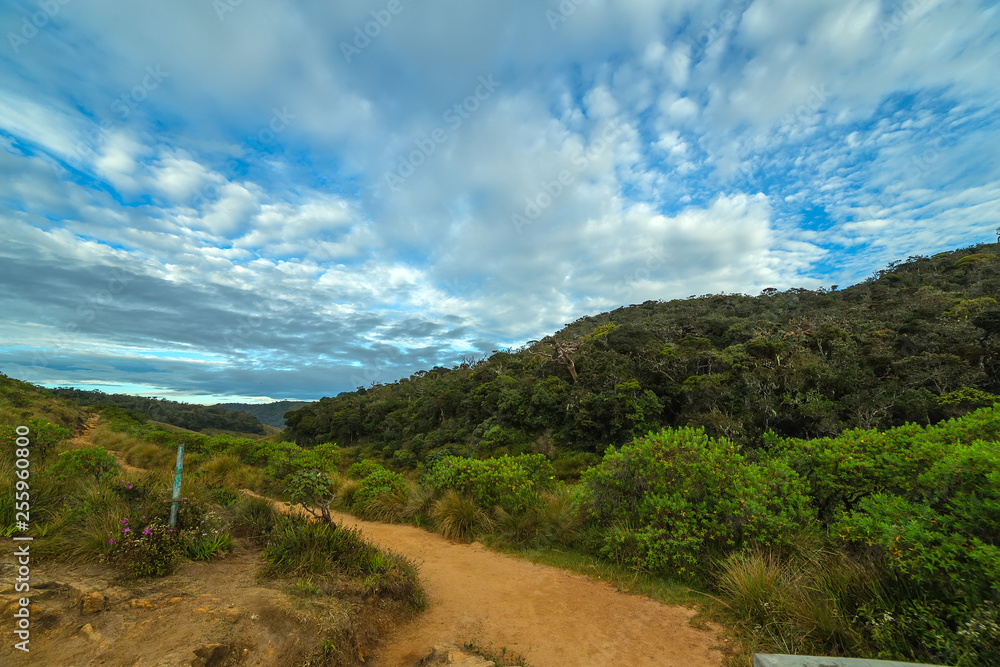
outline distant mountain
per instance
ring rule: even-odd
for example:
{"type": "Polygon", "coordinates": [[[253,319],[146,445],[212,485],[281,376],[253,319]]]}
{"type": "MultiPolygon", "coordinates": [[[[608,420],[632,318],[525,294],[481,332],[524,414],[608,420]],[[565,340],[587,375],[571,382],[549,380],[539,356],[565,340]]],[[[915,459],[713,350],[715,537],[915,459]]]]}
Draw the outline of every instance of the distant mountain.
{"type": "Polygon", "coordinates": [[[283,429],[285,425],[284,414],[289,411],[297,410],[309,404],[308,402],[286,400],[263,404],[233,403],[221,403],[214,406],[228,410],[247,412],[255,417],[263,424],[283,429]]]}
{"type": "Polygon", "coordinates": [[[263,424],[255,417],[245,411],[235,412],[218,407],[184,403],[164,399],[143,397],[121,394],[109,394],[99,391],[91,391],[73,388],[57,388],[50,391],[52,395],[71,400],[80,405],[115,405],[129,411],[139,413],[150,419],[195,431],[213,429],[255,434],[264,434],[263,424]]]}

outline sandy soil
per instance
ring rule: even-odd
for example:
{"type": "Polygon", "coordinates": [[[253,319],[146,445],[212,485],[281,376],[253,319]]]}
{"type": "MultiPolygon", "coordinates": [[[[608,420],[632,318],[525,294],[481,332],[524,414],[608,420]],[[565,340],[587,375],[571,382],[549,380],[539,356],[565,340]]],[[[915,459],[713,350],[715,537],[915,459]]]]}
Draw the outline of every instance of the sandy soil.
{"type": "Polygon", "coordinates": [[[368,539],[420,563],[420,574],[430,602],[428,610],[399,629],[370,663],[379,667],[408,667],[429,653],[434,644],[473,640],[482,645],[492,644],[516,650],[536,667],[598,667],[608,665],[627,667],[697,667],[722,665],[722,656],[717,647],[722,641],[719,631],[695,629],[689,622],[695,612],[684,607],[668,606],[643,597],[621,593],[608,584],[554,568],[535,564],[488,550],[479,543],[459,544],[416,527],[368,522],[338,513],[334,520],[348,526],[357,526],[368,539]]]}

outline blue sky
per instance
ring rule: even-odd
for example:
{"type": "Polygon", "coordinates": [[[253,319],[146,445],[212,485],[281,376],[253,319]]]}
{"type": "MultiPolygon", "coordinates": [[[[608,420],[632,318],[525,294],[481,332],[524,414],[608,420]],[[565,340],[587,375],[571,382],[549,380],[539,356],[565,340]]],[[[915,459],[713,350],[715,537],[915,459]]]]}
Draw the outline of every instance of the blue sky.
{"type": "Polygon", "coordinates": [[[0,372],[39,384],[88,387],[196,401],[316,398],[541,338],[580,317],[632,303],[700,294],[853,284],[891,261],[989,241],[1000,219],[1000,10],[995,3],[960,1],[801,0],[484,2],[385,0],[352,3],[196,1],[169,3],[57,0],[47,3],[4,0],[0,13],[0,372]]]}

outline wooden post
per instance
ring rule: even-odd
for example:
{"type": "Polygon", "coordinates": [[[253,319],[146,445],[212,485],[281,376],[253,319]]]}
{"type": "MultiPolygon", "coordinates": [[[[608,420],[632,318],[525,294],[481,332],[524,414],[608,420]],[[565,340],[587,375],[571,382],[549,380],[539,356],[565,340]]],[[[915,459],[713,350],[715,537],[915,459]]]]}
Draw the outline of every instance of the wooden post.
{"type": "Polygon", "coordinates": [[[180,499],[180,495],[182,479],[184,448],[183,441],[178,447],[174,481],[169,522],[169,527],[171,530],[176,528],[180,499]]]}

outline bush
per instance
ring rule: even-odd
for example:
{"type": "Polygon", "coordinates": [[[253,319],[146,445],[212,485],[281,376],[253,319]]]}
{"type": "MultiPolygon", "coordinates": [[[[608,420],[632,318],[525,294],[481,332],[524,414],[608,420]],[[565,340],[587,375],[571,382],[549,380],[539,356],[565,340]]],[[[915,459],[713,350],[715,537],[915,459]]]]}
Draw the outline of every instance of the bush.
{"type": "Polygon", "coordinates": [[[99,481],[103,478],[115,476],[119,471],[119,465],[113,456],[101,447],[89,447],[76,449],[60,454],[57,460],[46,471],[56,479],[62,481],[69,478],[87,475],[93,476],[95,481],[99,481]]]}
{"type": "Polygon", "coordinates": [[[709,557],[741,549],[754,543],[781,546],[793,530],[814,520],[807,503],[805,483],[780,459],[758,464],[747,462],[734,445],[725,440],[709,438],[702,429],[681,428],[652,433],[619,450],[610,447],[601,464],[585,472],[582,481],[590,495],[591,517],[603,526],[620,526],[616,532],[608,531],[603,554],[620,561],[622,549],[631,548],[634,554],[626,559],[639,568],[688,576],[707,565],[709,557]]]}
{"type": "Polygon", "coordinates": [[[449,457],[441,458],[424,477],[423,484],[437,492],[451,490],[470,496],[481,509],[490,510],[497,505],[510,514],[519,514],[541,505],[539,490],[552,482],[554,471],[543,455],[521,455],[513,457],[506,456],[482,460],[449,457]]]}
{"type": "Polygon", "coordinates": [[[384,466],[370,459],[363,459],[349,466],[347,473],[347,477],[357,480],[363,480],[374,472],[378,471],[385,470],[384,466]]]}
{"type": "Polygon", "coordinates": [[[487,522],[486,515],[474,499],[449,489],[432,507],[431,514],[439,531],[446,537],[450,539],[473,539],[475,532],[487,522]]]}
{"type": "Polygon", "coordinates": [[[353,509],[366,516],[371,516],[371,511],[376,508],[369,506],[378,498],[386,495],[400,497],[408,492],[408,484],[406,480],[401,474],[387,470],[382,467],[365,476],[359,483],[357,489],[353,495],[353,509]]]}
{"type": "Polygon", "coordinates": [[[364,577],[363,593],[383,595],[405,603],[415,609],[424,608],[426,600],[418,579],[416,566],[398,555],[382,550],[363,539],[359,530],[332,524],[309,521],[301,517],[281,516],[272,531],[264,552],[268,573],[281,575],[294,574],[326,575],[339,572],[347,575],[364,577]]]}
{"type": "Polygon", "coordinates": [[[150,523],[140,530],[133,531],[126,518],[120,522],[121,530],[119,536],[108,538],[112,548],[107,557],[108,561],[122,568],[127,575],[133,578],[161,576],[172,574],[181,560],[183,546],[176,531],[172,531],[163,523],[156,521],[150,523]]]}
{"type": "Polygon", "coordinates": [[[290,505],[301,505],[303,509],[315,518],[320,518],[327,523],[331,521],[330,505],[336,500],[339,485],[338,481],[323,472],[316,470],[302,470],[293,475],[285,491],[290,496],[290,505]]]}
{"type": "Polygon", "coordinates": [[[237,535],[259,539],[265,539],[277,522],[278,516],[270,499],[254,496],[244,496],[232,506],[233,518],[233,527],[237,535]]]}

